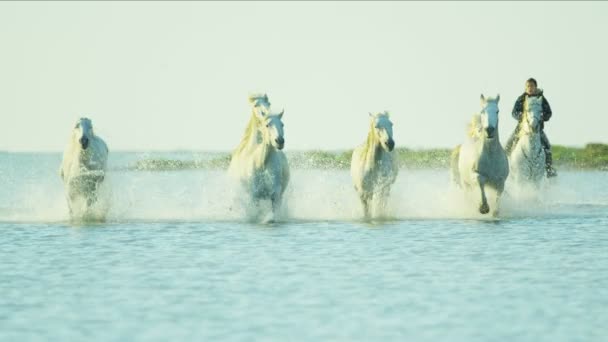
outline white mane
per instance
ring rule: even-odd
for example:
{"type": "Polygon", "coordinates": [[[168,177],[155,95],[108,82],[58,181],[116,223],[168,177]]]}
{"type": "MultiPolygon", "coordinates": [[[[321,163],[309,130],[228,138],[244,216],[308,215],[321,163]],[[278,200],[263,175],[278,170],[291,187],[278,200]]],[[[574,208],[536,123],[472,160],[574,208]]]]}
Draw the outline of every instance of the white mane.
{"type": "Polygon", "coordinates": [[[538,109],[542,110],[543,97],[541,96],[537,96],[533,97],[527,97],[525,101],[524,102],[524,108],[525,110],[529,110],[531,108],[538,109]]]}
{"type": "Polygon", "coordinates": [[[471,120],[469,123],[467,131],[468,132],[468,136],[472,138],[479,138],[481,133],[482,126],[481,121],[481,115],[480,113],[476,113],[472,115],[471,120]]]}

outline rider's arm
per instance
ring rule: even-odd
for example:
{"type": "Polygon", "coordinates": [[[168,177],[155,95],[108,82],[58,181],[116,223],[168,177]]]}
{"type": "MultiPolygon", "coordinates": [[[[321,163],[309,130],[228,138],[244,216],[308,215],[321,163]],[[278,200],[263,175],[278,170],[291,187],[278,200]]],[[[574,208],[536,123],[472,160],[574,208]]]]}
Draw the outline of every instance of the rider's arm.
{"type": "Polygon", "coordinates": [[[548,122],[552,115],[552,111],[548,102],[546,98],[543,96],[542,106],[543,110],[543,120],[548,122]]]}

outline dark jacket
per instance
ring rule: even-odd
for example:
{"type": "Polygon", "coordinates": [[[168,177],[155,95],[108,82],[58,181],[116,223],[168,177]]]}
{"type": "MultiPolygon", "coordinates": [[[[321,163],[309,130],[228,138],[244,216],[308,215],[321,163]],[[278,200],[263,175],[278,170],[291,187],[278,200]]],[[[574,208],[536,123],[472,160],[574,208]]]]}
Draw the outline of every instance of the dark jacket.
{"type": "Polygon", "coordinates": [[[532,95],[528,95],[524,93],[518,97],[513,108],[512,115],[516,120],[520,121],[522,117],[524,108],[523,108],[526,95],[527,96],[535,97],[538,96],[543,96],[542,106],[543,112],[543,121],[549,121],[552,115],[552,112],[549,104],[546,98],[543,94],[542,90],[539,90],[536,94],[532,95]]]}

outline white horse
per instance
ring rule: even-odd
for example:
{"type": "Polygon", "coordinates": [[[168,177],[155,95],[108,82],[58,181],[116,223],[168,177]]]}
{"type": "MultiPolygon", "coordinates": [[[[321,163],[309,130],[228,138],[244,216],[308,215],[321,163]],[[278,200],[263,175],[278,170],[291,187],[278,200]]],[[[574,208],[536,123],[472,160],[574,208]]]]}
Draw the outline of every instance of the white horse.
{"type": "MultiPolygon", "coordinates": [[[[241,142],[232,154],[229,169],[229,173],[238,180],[248,194],[254,209],[259,209],[259,200],[270,200],[272,207],[272,216],[267,221],[274,221],[281,207],[283,194],[288,184],[290,175],[287,159],[282,150],[285,142],[284,135],[284,126],[282,121],[283,111],[279,113],[271,113],[267,95],[256,94],[249,96],[249,101],[253,107],[250,119],[241,142]]],[[[261,213],[255,212],[256,217],[261,213]]]]}
{"type": "Polygon", "coordinates": [[[511,174],[511,178],[517,186],[533,185],[535,188],[539,188],[542,181],[545,177],[545,162],[546,156],[541,141],[542,109],[542,103],[543,99],[541,95],[538,97],[526,97],[524,104],[524,110],[518,133],[518,139],[509,156],[509,161],[511,174]]]}
{"type": "Polygon", "coordinates": [[[481,198],[479,209],[480,214],[487,214],[490,210],[486,195],[486,187],[493,188],[496,192],[496,202],[492,212],[495,217],[498,213],[499,200],[504,188],[505,182],[509,173],[509,168],[507,156],[499,141],[498,122],[498,104],[500,97],[492,98],[485,98],[482,93],[481,98],[482,109],[479,114],[475,114],[471,122],[469,136],[463,144],[456,147],[451,156],[451,170],[452,180],[458,185],[468,191],[479,189],[481,198]]]}
{"type": "Polygon", "coordinates": [[[395,158],[393,151],[395,144],[393,138],[392,122],[390,121],[388,112],[381,112],[383,113],[370,114],[370,128],[366,142],[353,151],[351,163],[351,175],[354,185],[362,204],[365,218],[370,218],[370,211],[375,216],[379,216],[383,215],[386,208],[386,204],[390,193],[390,187],[395,182],[398,172],[398,164],[395,158]]]}
{"type": "Polygon", "coordinates": [[[107,165],[108,149],[104,141],[94,134],[91,120],[87,118],[80,118],[73,129],[68,145],[64,152],[60,172],[65,188],[71,219],[93,219],[104,220],[106,208],[94,208],[98,198],[98,193],[100,186],[104,180],[107,165]]]}

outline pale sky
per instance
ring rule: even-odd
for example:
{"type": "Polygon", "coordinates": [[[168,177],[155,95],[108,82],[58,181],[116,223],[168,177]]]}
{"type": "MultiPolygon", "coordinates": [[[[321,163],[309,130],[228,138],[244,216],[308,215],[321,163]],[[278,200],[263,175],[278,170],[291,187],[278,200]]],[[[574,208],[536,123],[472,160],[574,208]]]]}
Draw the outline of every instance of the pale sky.
{"type": "Polygon", "coordinates": [[[368,127],[368,111],[391,111],[397,147],[417,148],[451,147],[464,140],[464,128],[472,113],[479,111],[479,94],[501,95],[500,137],[504,145],[516,122],[510,115],[515,98],[523,92],[525,79],[535,76],[553,108],[553,117],[545,129],[552,143],[579,147],[589,142],[608,142],[608,110],[606,105],[608,72],[608,2],[333,2],[134,2],[22,2],[0,2],[0,151],[62,151],[77,117],[91,117],[96,131],[112,150],[231,150],[238,144],[250,114],[247,97],[250,92],[267,92],[274,110],[284,109],[286,150],[318,149],[329,150],[353,148],[364,141],[368,127]]]}

